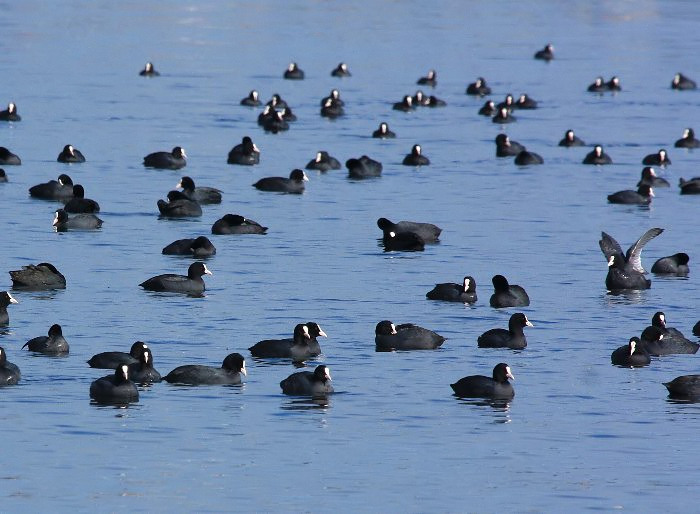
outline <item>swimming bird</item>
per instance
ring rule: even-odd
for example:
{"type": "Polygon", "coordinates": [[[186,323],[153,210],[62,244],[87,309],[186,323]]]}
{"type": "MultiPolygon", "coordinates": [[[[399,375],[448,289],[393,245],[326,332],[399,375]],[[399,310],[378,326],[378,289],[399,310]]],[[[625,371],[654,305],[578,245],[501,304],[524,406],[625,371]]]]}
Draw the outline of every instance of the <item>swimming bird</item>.
{"type": "Polygon", "coordinates": [[[62,333],[62,327],[58,324],[53,324],[48,331],[48,336],[41,336],[33,338],[26,342],[22,347],[23,350],[27,346],[29,351],[53,355],[60,355],[69,353],[69,346],[62,333]]]}
{"type": "Polygon", "coordinates": [[[156,202],[161,216],[170,218],[193,217],[197,217],[202,216],[202,209],[198,202],[190,199],[182,192],[173,190],[167,194],[168,202],[160,199],[156,202]]]}
{"type": "Polygon", "coordinates": [[[216,188],[210,187],[196,187],[193,179],[188,176],[183,176],[176,187],[183,188],[182,193],[188,198],[202,205],[207,204],[217,204],[221,203],[222,197],[222,191],[216,188]]]}
{"type": "Polygon", "coordinates": [[[526,94],[521,94],[517,101],[513,102],[513,108],[528,110],[535,109],[538,107],[538,102],[531,98],[526,94]]]}
{"type": "Polygon", "coordinates": [[[469,276],[465,276],[463,280],[462,284],[452,283],[439,283],[430,291],[425,295],[428,299],[454,302],[469,303],[477,302],[476,283],[473,277],[469,276]]]}
{"type": "Polygon", "coordinates": [[[0,183],[7,183],[8,181],[8,176],[5,171],[4,169],[0,169],[0,183]]]}
{"type": "Polygon", "coordinates": [[[138,285],[149,291],[183,293],[193,295],[202,294],[205,290],[205,284],[202,278],[204,274],[212,274],[203,262],[198,261],[189,265],[187,276],[172,274],[163,274],[152,277],[138,285]]]}
{"type": "Polygon", "coordinates": [[[304,182],[308,181],[308,178],[303,170],[295,169],[290,172],[289,178],[279,177],[266,177],[259,180],[253,184],[255,188],[262,191],[299,194],[304,193],[305,187],[304,182]]]}
{"type": "Polygon", "coordinates": [[[409,221],[400,221],[396,223],[391,222],[389,219],[382,217],[377,220],[377,225],[382,231],[384,235],[391,231],[398,233],[408,232],[412,232],[418,235],[424,242],[429,243],[437,242],[442,231],[442,229],[436,225],[429,223],[409,221]]]}
{"type": "Polygon", "coordinates": [[[420,350],[435,349],[441,346],[446,339],[435,332],[410,323],[406,324],[394,325],[390,320],[384,320],[377,324],[375,330],[375,342],[377,351],[408,350],[420,350]]]}
{"type": "Polygon", "coordinates": [[[595,80],[594,83],[590,84],[587,89],[588,92],[594,92],[598,93],[608,91],[607,85],[605,83],[603,77],[598,76],[595,80]]]}
{"type": "Polygon", "coordinates": [[[57,162],[68,163],[83,163],[87,161],[81,151],[70,145],[65,145],[63,149],[59,154],[57,158],[57,162]]]}
{"type": "Polygon", "coordinates": [[[513,398],[515,393],[512,385],[507,379],[515,380],[509,366],[505,363],[499,363],[494,368],[492,374],[492,378],[480,375],[467,376],[450,385],[453,390],[455,395],[459,397],[473,397],[495,399],[508,399],[513,398]]]}
{"type": "Polygon", "coordinates": [[[248,95],[244,98],[240,100],[240,105],[249,106],[258,106],[262,103],[259,99],[259,94],[257,90],[251,90],[248,95]]]}
{"type": "Polygon", "coordinates": [[[655,195],[654,194],[652,187],[646,184],[640,185],[636,191],[632,190],[624,190],[608,195],[607,198],[609,203],[618,204],[628,204],[649,205],[655,195]]]}
{"type": "Polygon", "coordinates": [[[291,108],[292,107],[285,107],[280,111],[280,115],[283,120],[287,122],[292,122],[297,121],[297,117],[293,112],[291,108]]]}
{"type": "Polygon", "coordinates": [[[22,376],[18,366],[8,361],[4,348],[0,347],[0,386],[13,385],[17,384],[22,376]]]}
{"type": "Polygon", "coordinates": [[[576,147],[585,145],[584,141],[579,138],[575,135],[573,130],[569,129],[566,132],[563,138],[559,141],[558,146],[569,147],[576,147]]]}
{"type": "Polygon", "coordinates": [[[202,365],[185,365],[177,367],[168,373],[163,379],[170,383],[192,385],[237,385],[242,383],[242,377],[247,375],[244,357],[238,353],[231,353],[225,357],[221,367],[217,367],[202,365]]]}
{"type": "Polygon", "coordinates": [[[607,288],[612,291],[630,289],[635,290],[648,289],[652,282],[644,277],[645,272],[641,263],[641,253],[644,247],[649,241],[662,233],[664,229],[658,228],[648,229],[623,255],[622,249],[617,241],[603,231],[599,245],[608,262],[609,268],[605,283],[607,288]]]}
{"type": "Polygon", "coordinates": [[[263,110],[263,117],[262,122],[259,121],[265,131],[275,134],[289,129],[289,123],[283,118],[281,113],[270,107],[266,107],[267,113],[263,110]]]}
{"type": "Polygon", "coordinates": [[[63,232],[71,230],[99,230],[104,222],[94,214],[84,213],[77,214],[69,217],[67,212],[63,209],[58,209],[55,213],[53,224],[54,229],[58,232],[63,232]]]}
{"type": "Polygon", "coordinates": [[[680,194],[684,195],[691,194],[700,194],[700,177],[694,177],[688,180],[686,180],[681,177],[679,180],[680,194]]]}
{"type": "Polygon", "coordinates": [[[425,241],[417,234],[413,232],[402,232],[388,231],[384,233],[382,242],[383,242],[385,252],[396,251],[423,251],[425,246],[425,241]]]}
{"type": "Polygon", "coordinates": [[[415,106],[413,103],[413,99],[410,95],[406,95],[401,102],[397,102],[393,104],[393,110],[404,111],[402,112],[407,112],[415,110],[415,106]]]}
{"type": "Polygon", "coordinates": [[[697,401],[700,397],[700,375],[686,375],[677,377],[671,381],[662,384],[668,389],[669,397],[689,401],[697,401]]]}
{"type": "Polygon", "coordinates": [[[294,360],[305,360],[321,353],[321,347],[317,340],[318,337],[327,337],[326,333],[321,329],[320,325],[314,322],[306,322],[308,323],[295,325],[292,338],[261,340],[248,349],[254,357],[265,358],[291,358],[298,357],[294,360]],[[298,359],[299,355],[303,358],[298,359]]]}
{"type": "Polygon", "coordinates": [[[139,401],[139,394],[136,386],[129,378],[128,365],[122,364],[116,368],[114,374],[102,377],[92,382],[90,388],[90,397],[98,403],[111,404],[125,404],[139,401]]]}
{"type": "Polygon", "coordinates": [[[285,71],[283,77],[290,80],[302,80],[306,77],[304,71],[299,68],[296,62],[292,62],[285,71]]]}
{"type": "Polygon", "coordinates": [[[198,259],[203,259],[212,256],[216,254],[216,248],[206,236],[199,236],[196,238],[187,238],[174,241],[162,249],[162,254],[169,255],[180,255],[189,256],[198,259]]]}
{"type": "Polygon", "coordinates": [[[73,197],[73,183],[71,178],[65,174],[58,175],[58,180],[51,180],[48,182],[35,185],[29,188],[29,193],[31,197],[47,200],[57,201],[66,201],[73,197]]]}
{"type": "Polygon", "coordinates": [[[144,157],[143,164],[146,167],[161,169],[167,169],[176,170],[185,167],[187,163],[186,158],[187,156],[184,149],[176,145],[170,152],[162,151],[152,153],[144,157]]]}
{"type": "Polygon", "coordinates": [[[341,165],[339,161],[335,158],[329,155],[327,151],[318,151],[315,158],[309,161],[304,169],[311,170],[317,170],[323,172],[335,169],[341,169],[341,165]]]}
{"type": "Polygon", "coordinates": [[[520,285],[511,285],[503,275],[495,275],[492,279],[492,283],[494,287],[494,292],[490,298],[489,302],[491,306],[496,308],[511,307],[529,306],[530,302],[527,292],[520,285]]]}
{"type": "Polygon", "coordinates": [[[144,69],[142,69],[139,73],[140,76],[144,76],[151,77],[160,76],[160,72],[156,71],[152,63],[150,62],[146,62],[144,69]]]}
{"type": "Polygon", "coordinates": [[[249,165],[259,164],[260,156],[260,151],[249,136],[244,136],[241,143],[233,147],[228,154],[227,162],[228,164],[249,165]]]}
{"type": "Polygon", "coordinates": [[[310,396],[316,398],[323,397],[335,391],[331,383],[331,378],[330,369],[324,365],[318,365],[313,372],[309,371],[304,371],[293,373],[285,379],[280,382],[280,386],[284,394],[295,396],[310,396]]]}
{"type": "Polygon", "coordinates": [[[620,83],[620,79],[616,76],[614,76],[605,84],[606,86],[608,91],[616,92],[622,90],[620,83]]]}
{"type": "Polygon", "coordinates": [[[658,259],[653,265],[650,272],[657,274],[670,274],[678,276],[686,276],[689,272],[688,261],[689,263],[689,257],[687,253],[676,253],[676,254],[658,259]]]}
{"type": "Polygon", "coordinates": [[[439,107],[443,107],[447,105],[447,104],[444,100],[440,99],[433,95],[430,95],[427,100],[425,104],[425,106],[432,108],[439,107]]]}
{"type": "Polygon", "coordinates": [[[386,139],[391,138],[395,138],[396,134],[390,130],[388,124],[385,122],[381,122],[377,130],[374,131],[372,135],[373,138],[381,138],[386,139]]]}
{"type": "Polygon", "coordinates": [[[668,157],[666,150],[660,149],[658,153],[646,155],[643,159],[641,164],[648,165],[665,166],[671,164],[671,160],[668,157]]]}
{"type": "Polygon", "coordinates": [[[483,96],[491,94],[491,88],[487,85],[486,80],[482,77],[478,77],[475,82],[468,84],[466,90],[466,94],[468,95],[483,96]]]}
{"type": "Polygon", "coordinates": [[[403,165],[412,166],[421,166],[430,164],[430,160],[425,156],[421,152],[422,150],[420,145],[416,144],[412,148],[411,152],[405,156],[402,162],[403,165]]]}
{"type": "Polygon", "coordinates": [[[552,44],[547,44],[543,49],[539,50],[534,54],[534,58],[536,59],[548,61],[554,59],[554,49],[552,44]]]}
{"type": "Polygon", "coordinates": [[[686,128],[684,130],[682,138],[676,141],[674,144],[675,147],[688,148],[696,148],[700,147],[700,140],[696,139],[692,128],[686,128]]]}
{"type": "Polygon", "coordinates": [[[516,118],[510,114],[509,110],[505,107],[501,107],[499,111],[493,116],[492,121],[494,123],[504,124],[509,123],[515,122],[516,118]]]}
{"type": "Polygon", "coordinates": [[[514,163],[521,166],[530,165],[537,165],[545,163],[543,159],[539,154],[525,150],[523,150],[515,156],[514,163]]]}
{"type": "Polygon", "coordinates": [[[7,109],[0,111],[0,121],[11,121],[15,122],[17,121],[21,121],[21,116],[17,112],[16,104],[11,101],[8,105],[7,109]]]}
{"type": "Polygon", "coordinates": [[[332,89],[328,96],[322,98],[319,105],[323,106],[327,104],[328,100],[331,100],[334,105],[344,106],[344,101],[340,97],[340,93],[338,89],[332,89]]]}
{"type": "Polygon", "coordinates": [[[479,336],[477,340],[478,347],[483,348],[500,348],[523,349],[528,345],[523,330],[526,326],[530,327],[534,326],[523,313],[515,313],[509,318],[508,329],[496,328],[488,330],[479,336]]]}
{"type": "Polygon", "coordinates": [[[693,90],[697,88],[696,82],[679,72],[675,74],[672,80],[671,87],[672,89],[681,90],[693,90]]]}
{"type": "Polygon", "coordinates": [[[583,160],[583,164],[596,165],[603,165],[612,164],[612,159],[603,151],[603,147],[600,145],[595,145],[594,150],[588,153],[583,160]]]}
{"type": "Polygon", "coordinates": [[[266,106],[272,107],[275,109],[282,109],[288,107],[287,102],[278,94],[276,92],[266,104],[266,106]]]}
{"type": "Polygon", "coordinates": [[[661,356],[675,354],[696,354],[700,345],[687,339],[680,331],[672,327],[666,327],[665,316],[663,312],[657,312],[652,319],[652,325],[645,328],[641,335],[641,340],[645,343],[645,348],[650,355],[657,356],[661,356]]]}
{"type": "Polygon", "coordinates": [[[436,74],[435,70],[431,69],[425,77],[421,77],[417,80],[416,84],[421,85],[426,85],[431,87],[435,87],[437,85],[437,81],[436,74]]]}
{"type": "Polygon", "coordinates": [[[352,158],[347,160],[345,164],[348,170],[348,176],[352,179],[362,179],[378,177],[380,176],[383,168],[381,162],[374,160],[367,156],[365,154],[359,158],[352,158]]]}
{"type": "Polygon", "coordinates": [[[613,365],[625,367],[640,367],[647,366],[651,361],[649,354],[645,349],[644,346],[638,337],[632,337],[629,341],[627,345],[622,346],[613,351],[611,355],[611,362],[613,365]]]}
{"type": "Polygon", "coordinates": [[[212,234],[220,235],[235,234],[265,234],[269,227],[262,226],[257,222],[236,214],[226,214],[212,225],[212,234]]]}
{"type": "Polygon", "coordinates": [[[490,117],[496,114],[497,110],[494,100],[487,100],[481,108],[479,109],[478,114],[484,116],[488,116],[490,117]]]}
{"type": "Polygon", "coordinates": [[[36,265],[29,265],[23,266],[21,270],[9,271],[10,276],[13,284],[12,288],[37,289],[62,289],[66,287],[66,279],[56,268],[53,264],[47,262],[43,262],[36,265]]]}
{"type": "Polygon", "coordinates": [[[144,342],[136,341],[132,345],[129,352],[113,351],[99,353],[92,356],[87,362],[91,368],[109,369],[113,369],[122,364],[128,365],[140,361],[142,353],[149,347],[144,342]]]}
{"type": "Polygon", "coordinates": [[[85,192],[83,186],[79,184],[73,185],[73,195],[65,204],[63,208],[66,212],[74,214],[85,213],[94,214],[100,211],[100,205],[94,200],[85,198],[85,192]]]}
{"type": "Polygon", "coordinates": [[[328,98],[323,105],[320,111],[321,116],[333,119],[345,115],[344,111],[341,105],[335,102],[330,98],[328,98]]]}
{"type": "Polygon", "coordinates": [[[507,135],[503,133],[501,133],[496,136],[495,140],[496,148],[496,156],[498,157],[515,156],[526,149],[526,147],[515,141],[511,141],[507,135]]]}
{"type": "Polygon", "coordinates": [[[0,165],[21,165],[21,159],[15,154],[5,147],[0,146],[0,165]]]}
{"type": "Polygon", "coordinates": [[[670,187],[669,182],[665,179],[658,176],[653,168],[648,166],[644,167],[641,173],[641,178],[637,185],[639,187],[643,185],[647,185],[653,187],[670,187]]]}
{"type": "Polygon", "coordinates": [[[140,359],[136,362],[128,364],[128,375],[131,381],[135,383],[141,384],[156,383],[161,381],[161,374],[154,368],[152,352],[150,348],[145,348],[141,354],[140,359]]]}
{"type": "Polygon", "coordinates": [[[9,316],[7,311],[7,307],[11,304],[15,304],[19,303],[15,298],[11,296],[9,292],[3,290],[0,294],[0,326],[7,325],[9,324],[9,316]]]}
{"type": "Polygon", "coordinates": [[[340,63],[339,63],[337,67],[332,70],[331,75],[331,76],[338,77],[347,77],[351,76],[351,74],[346,63],[342,62],[340,63]]]}

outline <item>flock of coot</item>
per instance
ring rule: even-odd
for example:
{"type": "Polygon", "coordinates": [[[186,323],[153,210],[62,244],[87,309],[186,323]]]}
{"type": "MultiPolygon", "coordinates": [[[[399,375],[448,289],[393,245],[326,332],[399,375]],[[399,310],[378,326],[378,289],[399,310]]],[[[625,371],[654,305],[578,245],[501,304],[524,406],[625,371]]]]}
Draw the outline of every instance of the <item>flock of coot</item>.
{"type": "MultiPolygon", "coordinates": [[[[97,354],[87,361],[90,367],[114,370],[111,374],[92,382],[89,393],[96,402],[123,404],[139,400],[138,384],[164,381],[181,384],[240,384],[246,374],[245,359],[239,352],[226,356],[220,366],[182,365],[163,376],[154,368],[153,353],[146,343],[136,341],[128,352],[112,351],[97,354]]],[[[63,173],[56,179],[29,188],[30,197],[64,203],[55,213],[54,226],[56,231],[101,229],[100,204],[85,196],[85,188],[63,173]]],[[[647,366],[653,357],[676,353],[695,354],[700,346],[686,338],[679,330],[667,327],[664,312],[657,312],[642,333],[611,353],[611,364],[628,367],[647,366]]],[[[613,237],[603,232],[599,245],[609,266],[605,284],[612,291],[648,289],[651,285],[640,260],[643,247],[664,231],[660,228],[650,228],[625,252],[613,237]]],[[[287,359],[300,364],[322,353],[317,338],[327,336],[315,321],[294,326],[292,338],[260,341],[248,349],[255,358],[287,359]]],[[[409,323],[397,324],[385,319],[375,326],[376,351],[439,349],[446,338],[431,330],[409,323]]],[[[442,229],[430,223],[409,221],[393,222],[383,217],[377,221],[385,251],[420,251],[439,240],[442,229]]],[[[183,176],[175,191],[156,203],[162,217],[201,217],[202,205],[222,203],[222,191],[212,187],[198,187],[190,176],[183,176]]],[[[498,363],[490,376],[473,375],[450,384],[456,396],[507,399],[514,397],[513,374],[507,363],[498,363]]],[[[607,196],[610,203],[649,205],[655,187],[668,187],[669,183],[657,175],[652,166],[667,166],[672,163],[665,148],[642,159],[643,169],[637,190],[623,190],[607,196]]],[[[160,274],[140,283],[145,290],[197,295],[206,291],[203,276],[212,272],[199,259],[190,265],[186,275],[160,274]]],[[[321,397],[333,392],[329,367],[320,364],[312,371],[298,371],[279,383],[284,394],[321,397]]],[[[523,350],[527,345],[524,328],[533,326],[525,314],[518,312],[511,316],[507,328],[492,328],[477,337],[478,347],[523,350]]],[[[44,262],[9,272],[15,289],[51,289],[68,287],[64,276],[50,263],[44,262]]],[[[500,104],[489,99],[478,112],[500,125],[517,121],[512,112],[537,108],[537,101],[522,93],[517,100],[510,94],[500,104]]],[[[276,93],[258,116],[258,124],[267,132],[276,133],[289,129],[296,118],[288,104],[276,93]]],[[[495,308],[521,307],[531,304],[526,290],[498,274],[492,280],[494,291],[488,303],[495,308]]],[[[440,283],[425,294],[428,300],[473,303],[477,300],[476,281],[469,275],[460,283],[440,283]]],[[[251,185],[262,191],[295,194],[303,193],[308,178],[302,169],[293,169],[288,177],[266,177],[251,185]]],[[[206,236],[174,241],[163,248],[162,253],[203,259],[216,254],[216,248],[206,236]]],[[[59,324],[53,324],[46,335],[32,338],[22,348],[50,355],[68,354],[70,348],[59,324]]],[[[212,234],[264,234],[268,228],[239,214],[226,214],[211,227],[212,234]]],[[[495,139],[497,157],[513,157],[516,165],[540,165],[545,159],[501,133],[495,139]]],[[[187,165],[186,151],[178,145],[170,151],[157,151],[144,157],[144,167],[179,170],[187,165]]],[[[381,176],[382,164],[365,155],[345,161],[349,178],[357,180],[381,176]]],[[[248,135],[228,153],[228,164],[249,166],[258,165],[261,153],[248,135]]],[[[665,384],[673,398],[700,399],[700,374],[679,377],[665,384]]],[[[681,252],[655,261],[651,272],[684,276],[688,274],[689,254],[681,252]]],[[[420,107],[442,107],[445,101],[419,91],[393,104],[393,109],[408,112],[420,107]]],[[[321,117],[338,118],[345,114],[344,103],[337,88],[319,102],[321,117]]],[[[6,351],[0,346],[0,385],[17,384],[21,375],[19,368],[7,360],[6,351]]],[[[322,150],[305,167],[323,172],[342,168],[339,161],[322,150]]],[[[622,91],[620,80],[616,75],[607,81],[599,76],[586,90],[600,94],[622,91]]],[[[599,143],[582,159],[582,164],[605,165],[614,162],[599,143]]],[[[76,164],[87,161],[83,153],[68,143],[58,155],[57,162],[76,164]]],[[[428,166],[430,161],[417,143],[402,161],[406,166],[428,166]]],[[[8,291],[0,292],[0,325],[9,325],[8,306],[18,302],[8,291]]],[[[466,88],[466,95],[486,96],[492,92],[482,76],[466,88]]],[[[700,176],[689,180],[680,179],[681,194],[700,194],[700,176]]],[[[674,76],[670,87],[680,90],[696,89],[695,82],[679,73],[674,76]]],[[[690,127],[674,145],[680,148],[700,148],[690,127]]],[[[5,147],[0,147],[0,165],[21,165],[21,159],[5,147]]],[[[567,130],[558,146],[581,147],[586,144],[571,130],[567,130]]],[[[18,122],[22,119],[12,101],[0,114],[0,121],[18,122]]],[[[303,80],[306,74],[295,62],[284,71],[284,79],[303,80]]],[[[263,105],[255,89],[239,102],[244,106],[257,107],[263,105]]],[[[395,138],[386,121],[380,123],[372,138],[395,138]]],[[[547,61],[554,59],[554,47],[549,43],[533,57],[547,61]]],[[[417,80],[417,85],[436,87],[436,70],[417,80]]],[[[347,64],[341,62],[330,74],[336,77],[351,77],[347,64]]],[[[146,77],[160,76],[150,61],[139,74],[146,77]]],[[[0,182],[7,182],[7,174],[0,168],[0,182]]],[[[696,324],[692,333],[700,336],[700,322],[696,324]]]]}

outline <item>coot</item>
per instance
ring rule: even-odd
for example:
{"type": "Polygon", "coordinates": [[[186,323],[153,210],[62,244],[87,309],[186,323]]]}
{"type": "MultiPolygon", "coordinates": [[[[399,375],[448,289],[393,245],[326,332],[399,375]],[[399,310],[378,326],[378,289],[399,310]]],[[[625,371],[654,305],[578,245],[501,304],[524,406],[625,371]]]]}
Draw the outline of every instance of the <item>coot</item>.
{"type": "Polygon", "coordinates": [[[202,365],[186,365],[180,366],[174,369],[162,379],[170,383],[192,385],[237,385],[242,383],[242,376],[247,375],[244,357],[238,353],[230,353],[224,360],[221,367],[217,367],[202,365]]]}
{"type": "Polygon", "coordinates": [[[183,193],[179,191],[170,191],[167,196],[168,202],[160,199],[156,202],[161,216],[170,218],[193,217],[197,217],[202,216],[202,209],[198,202],[190,199],[183,193]]]}
{"type": "Polygon", "coordinates": [[[92,356],[87,362],[91,368],[109,369],[113,369],[122,364],[128,365],[139,361],[141,355],[148,347],[146,344],[140,341],[136,341],[132,345],[129,352],[113,351],[99,353],[92,356]]]}
{"type": "Polygon", "coordinates": [[[47,262],[43,262],[36,265],[24,265],[21,270],[14,270],[9,272],[14,288],[33,289],[33,290],[42,289],[62,289],[66,287],[66,279],[56,268],[53,264],[47,262]]]}
{"type": "Polygon", "coordinates": [[[422,154],[422,150],[420,145],[416,144],[412,148],[411,152],[405,156],[402,162],[403,165],[412,166],[418,166],[429,165],[430,161],[427,157],[422,154]]]}
{"type": "Polygon", "coordinates": [[[189,256],[198,259],[203,259],[212,256],[216,254],[216,248],[206,236],[200,236],[196,238],[187,238],[174,241],[162,249],[162,254],[169,255],[180,255],[189,256]]]}
{"type": "Polygon", "coordinates": [[[260,151],[249,136],[244,136],[241,143],[233,147],[228,154],[227,162],[228,164],[249,165],[259,164],[260,156],[260,151]]]}
{"type": "Polygon", "coordinates": [[[497,308],[512,307],[529,306],[530,302],[529,297],[524,288],[518,285],[511,285],[503,275],[495,275],[492,279],[492,283],[494,287],[494,292],[490,298],[490,306],[497,308]]]}
{"type": "Polygon", "coordinates": [[[473,303],[477,301],[476,284],[474,278],[470,276],[465,276],[462,284],[452,283],[439,283],[430,291],[425,295],[428,299],[454,302],[469,303],[473,303]]]}
{"type": "Polygon", "coordinates": [[[523,313],[515,313],[509,318],[508,329],[496,328],[486,331],[477,338],[478,347],[485,348],[500,348],[523,349],[528,345],[523,330],[526,326],[530,327],[534,326],[523,313]]]}
{"type": "Polygon", "coordinates": [[[57,162],[68,163],[83,163],[87,161],[81,151],[70,145],[65,145],[63,149],[59,154],[57,158],[57,162]]]}
{"type": "Polygon", "coordinates": [[[331,384],[332,379],[329,368],[324,365],[320,365],[315,368],[314,372],[306,371],[297,372],[292,374],[280,382],[280,386],[284,394],[295,396],[301,396],[322,397],[334,392],[333,386],[331,384]]]}
{"type": "Polygon", "coordinates": [[[514,389],[507,379],[515,379],[508,365],[504,363],[499,363],[494,368],[492,374],[492,378],[480,375],[468,376],[462,378],[455,383],[450,385],[457,397],[473,397],[495,399],[509,399],[514,397],[514,389]]]}
{"type": "Polygon", "coordinates": [[[53,324],[48,331],[48,336],[41,336],[33,338],[26,342],[22,347],[23,350],[26,346],[29,351],[47,354],[50,355],[60,355],[69,353],[69,346],[62,333],[62,327],[58,324],[53,324]]]}
{"type": "Polygon", "coordinates": [[[632,337],[629,341],[627,345],[622,346],[613,351],[611,355],[611,364],[624,367],[640,367],[647,366],[651,361],[650,357],[639,338],[637,337],[632,337]]]}
{"type": "Polygon", "coordinates": [[[235,234],[265,234],[269,227],[262,226],[257,222],[236,214],[226,214],[212,225],[212,234],[220,235],[235,234]]]}
{"type": "Polygon", "coordinates": [[[377,324],[375,330],[375,342],[377,351],[408,350],[420,350],[435,349],[441,346],[446,339],[442,336],[432,331],[413,324],[408,324],[394,325],[390,320],[384,320],[377,324]]]}
{"type": "Polygon", "coordinates": [[[7,310],[7,306],[11,304],[15,304],[19,303],[15,298],[11,296],[9,292],[3,290],[0,294],[0,326],[9,324],[9,316],[7,310]]]}
{"type": "Polygon", "coordinates": [[[21,377],[21,373],[18,366],[8,361],[4,348],[0,347],[0,386],[13,385],[18,383],[21,377]]]}
{"type": "Polygon", "coordinates": [[[117,367],[113,375],[109,375],[98,379],[92,382],[90,388],[90,397],[98,403],[113,404],[125,404],[133,402],[138,402],[139,398],[138,390],[136,386],[129,378],[127,365],[123,364],[117,367]]]}
{"type": "Polygon", "coordinates": [[[190,176],[183,176],[177,186],[183,188],[182,192],[185,196],[201,205],[206,204],[219,204],[222,200],[221,190],[211,187],[196,187],[194,181],[190,176]]]}
{"type": "Polygon", "coordinates": [[[609,268],[605,283],[607,288],[612,291],[629,289],[636,290],[649,288],[652,282],[644,277],[645,272],[641,263],[641,253],[644,247],[649,241],[662,233],[664,229],[658,228],[652,228],[647,231],[623,254],[622,249],[616,240],[604,232],[599,243],[600,248],[607,260],[609,268]]]}
{"type": "Polygon", "coordinates": [[[262,191],[286,193],[299,194],[303,193],[305,189],[304,181],[305,182],[309,180],[303,170],[295,169],[290,172],[289,178],[279,177],[266,177],[259,180],[253,184],[254,187],[262,191]]]}
{"type": "Polygon", "coordinates": [[[139,285],[145,289],[150,291],[182,293],[195,295],[205,292],[205,285],[202,276],[205,274],[212,274],[203,262],[197,261],[189,266],[187,276],[174,274],[162,274],[148,279],[139,285]]]}
{"type": "Polygon", "coordinates": [[[180,169],[186,166],[186,154],[183,148],[177,146],[172,149],[172,152],[160,151],[149,154],[144,158],[143,165],[146,167],[161,169],[168,169],[175,170],[180,169]]]}

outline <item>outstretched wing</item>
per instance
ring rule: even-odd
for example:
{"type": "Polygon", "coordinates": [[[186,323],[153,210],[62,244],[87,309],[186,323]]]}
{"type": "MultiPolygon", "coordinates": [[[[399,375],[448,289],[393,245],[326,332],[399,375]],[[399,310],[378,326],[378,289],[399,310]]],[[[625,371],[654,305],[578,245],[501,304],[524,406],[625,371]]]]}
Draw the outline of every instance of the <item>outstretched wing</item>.
{"type": "Polygon", "coordinates": [[[599,245],[608,262],[612,255],[620,254],[621,256],[623,253],[622,249],[617,241],[612,237],[606,233],[602,231],[602,237],[600,241],[599,240],[599,245]]]}
{"type": "Polygon", "coordinates": [[[641,264],[641,253],[643,248],[649,241],[662,233],[665,229],[657,228],[652,228],[645,232],[628,250],[626,255],[626,259],[629,265],[631,265],[633,269],[641,273],[646,273],[641,264]]]}

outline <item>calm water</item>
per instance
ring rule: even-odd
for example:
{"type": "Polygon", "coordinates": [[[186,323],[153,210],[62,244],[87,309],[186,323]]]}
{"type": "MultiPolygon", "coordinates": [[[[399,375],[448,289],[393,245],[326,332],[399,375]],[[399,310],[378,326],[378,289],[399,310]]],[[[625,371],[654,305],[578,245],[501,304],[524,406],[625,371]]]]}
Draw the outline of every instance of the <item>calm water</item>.
{"type": "MultiPolygon", "coordinates": [[[[65,292],[18,292],[0,342],[24,374],[19,386],[2,389],[2,510],[199,511],[441,511],[686,510],[696,500],[698,406],[670,403],[661,382],[698,370],[697,356],[670,356],[635,371],[610,366],[609,352],[643,330],[658,309],[687,336],[699,317],[700,292],[694,279],[655,278],[651,289],[628,297],[605,294],[606,264],[597,244],[602,229],[617,238],[625,249],[651,226],[667,229],[643,253],[646,269],[659,257],[686,250],[697,263],[699,198],[679,196],[677,178],[698,175],[698,154],[671,147],[684,128],[700,120],[700,93],[670,91],[669,84],[677,70],[697,79],[700,9],[695,2],[500,2],[296,2],[62,2],[60,8],[30,1],[2,3],[3,29],[0,38],[0,103],[16,102],[24,121],[0,126],[0,142],[22,157],[22,167],[6,167],[11,182],[0,185],[3,234],[0,259],[4,271],[43,261],[53,262],[69,281],[65,292]],[[162,374],[183,363],[218,364],[229,351],[247,356],[249,375],[243,387],[175,387],[165,383],[141,390],[141,401],[123,410],[90,405],[89,383],[107,372],[89,369],[84,361],[97,351],[127,349],[135,339],[148,342],[162,374]],[[245,349],[260,339],[287,336],[297,322],[316,319],[330,336],[321,342],[338,394],[322,405],[282,396],[278,383],[295,369],[288,363],[255,362],[245,349]],[[184,272],[190,260],[160,255],[161,248],[175,239],[209,233],[212,222],[230,211],[270,226],[268,236],[211,236],[217,250],[204,299],[146,293],[136,284],[157,273],[184,272]],[[475,113],[485,100],[464,96],[465,86],[479,75],[488,78],[496,100],[525,92],[540,102],[539,110],[522,112],[506,133],[544,157],[546,165],[517,169],[510,159],[496,159],[492,140],[501,128],[475,113]],[[66,172],[102,205],[102,232],[54,234],[51,224],[56,204],[29,199],[27,188],[66,172]],[[342,161],[365,153],[385,164],[381,179],[351,183],[343,171],[311,175],[304,196],[264,194],[249,186],[259,178],[301,167],[323,148],[342,161]],[[489,308],[490,278],[497,272],[526,287],[533,303],[524,311],[533,322],[525,352],[476,349],[476,337],[489,328],[505,326],[512,311],[489,308]],[[156,204],[185,175],[225,191],[223,205],[205,207],[203,218],[193,221],[158,220],[156,204]],[[516,397],[506,408],[455,399],[448,384],[467,374],[487,374],[500,361],[509,362],[516,377],[516,397]],[[416,254],[384,254],[378,244],[377,217],[430,221],[444,228],[441,243],[416,254]],[[673,183],[647,209],[607,205],[606,194],[636,185],[644,155],[666,147],[674,164],[661,172],[673,183]],[[420,324],[449,338],[438,352],[374,353],[374,325],[382,319],[420,324]],[[237,104],[254,87],[264,100],[279,92],[300,118],[286,134],[267,135],[255,123],[258,111],[237,104]],[[436,93],[449,107],[403,114],[390,110],[431,67],[439,73],[436,93]],[[426,301],[424,295],[436,282],[459,281],[468,273],[476,278],[480,300],[471,307],[426,301]],[[59,321],[72,348],[68,358],[47,358],[20,351],[22,344],[59,321]],[[601,169],[579,164],[589,148],[565,149],[555,145],[569,127],[590,144],[601,142],[616,164],[601,169]],[[181,144],[190,156],[184,173],[143,169],[142,156],[181,144]],[[251,168],[225,165],[228,150],[248,134],[262,150],[261,165],[251,168]],[[319,100],[337,87],[348,115],[334,122],[319,117],[319,100]],[[597,75],[621,77],[623,93],[596,97],[584,91],[597,75]],[[89,162],[69,167],[54,160],[67,142],[82,150],[89,162]],[[433,163],[420,170],[399,165],[416,142],[433,163]],[[282,72],[293,59],[307,72],[305,82],[283,81],[282,72]],[[399,138],[384,142],[369,137],[380,121],[387,121],[399,138]],[[551,40],[557,59],[547,65],[531,55],[551,40]],[[341,80],[328,75],[339,61],[347,61],[353,77],[341,80]],[[136,74],[149,59],[163,75],[150,81],[136,74]]],[[[0,290],[11,287],[5,273],[0,290]]]]}

